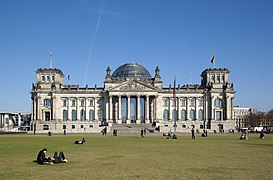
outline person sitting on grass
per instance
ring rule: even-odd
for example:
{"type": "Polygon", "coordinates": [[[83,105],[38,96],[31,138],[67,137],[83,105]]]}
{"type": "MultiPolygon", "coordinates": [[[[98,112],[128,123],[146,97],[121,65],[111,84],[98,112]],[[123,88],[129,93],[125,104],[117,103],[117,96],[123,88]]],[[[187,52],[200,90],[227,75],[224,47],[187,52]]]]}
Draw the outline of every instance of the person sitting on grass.
{"type": "Polygon", "coordinates": [[[84,144],[86,142],[84,137],[83,139],[82,137],[82,140],[80,141],[77,140],[73,143],[78,144],[84,144]]]}
{"type": "Polygon", "coordinates": [[[49,157],[46,155],[47,149],[45,148],[43,149],[38,153],[37,158],[37,163],[42,165],[45,164],[63,163],[64,163],[68,162],[66,158],[65,157],[63,152],[60,152],[59,156],[57,152],[54,153],[54,157],[53,158],[49,157]]]}

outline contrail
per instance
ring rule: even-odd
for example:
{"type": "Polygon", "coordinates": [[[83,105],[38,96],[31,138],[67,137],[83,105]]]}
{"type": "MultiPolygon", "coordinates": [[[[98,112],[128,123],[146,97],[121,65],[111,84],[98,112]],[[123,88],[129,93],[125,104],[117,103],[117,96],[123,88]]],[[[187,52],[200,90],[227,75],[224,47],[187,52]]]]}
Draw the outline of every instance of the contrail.
{"type": "Polygon", "coordinates": [[[106,0],[100,12],[97,23],[93,39],[92,38],[91,46],[89,52],[88,61],[87,59],[87,64],[85,72],[84,81],[84,85],[86,85],[86,80],[89,67],[89,63],[92,56],[94,46],[97,34],[100,24],[102,15],[104,11],[104,9],[107,3],[107,2],[106,0]]]}

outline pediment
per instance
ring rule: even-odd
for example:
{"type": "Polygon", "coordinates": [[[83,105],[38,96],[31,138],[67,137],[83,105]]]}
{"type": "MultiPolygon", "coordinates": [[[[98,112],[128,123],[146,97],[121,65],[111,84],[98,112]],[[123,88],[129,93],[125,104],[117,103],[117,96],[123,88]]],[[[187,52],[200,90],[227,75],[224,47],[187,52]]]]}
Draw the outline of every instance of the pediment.
{"type": "Polygon", "coordinates": [[[136,80],[129,80],[131,81],[124,82],[116,86],[109,89],[109,91],[157,91],[159,90],[155,87],[153,87],[153,86],[143,82],[136,80]]]}

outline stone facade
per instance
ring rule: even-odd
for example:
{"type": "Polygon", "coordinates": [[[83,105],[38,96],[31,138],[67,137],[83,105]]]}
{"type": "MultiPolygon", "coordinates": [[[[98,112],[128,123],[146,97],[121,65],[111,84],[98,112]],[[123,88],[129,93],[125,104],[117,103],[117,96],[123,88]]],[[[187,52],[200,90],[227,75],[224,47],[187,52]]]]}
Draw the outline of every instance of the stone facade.
{"type": "Polygon", "coordinates": [[[162,87],[162,82],[159,68],[156,66],[154,78],[142,65],[129,63],[123,65],[118,68],[111,74],[111,69],[107,67],[104,85],[104,87],[80,87],[77,85],[64,84],[64,75],[60,69],[45,68],[36,70],[37,82],[32,87],[31,93],[32,103],[32,130],[38,133],[46,133],[49,131],[58,133],[62,133],[64,130],[68,133],[98,133],[106,126],[110,132],[112,126],[116,124],[152,124],[157,126],[162,131],[167,131],[172,128],[175,132],[190,132],[193,126],[195,129],[213,131],[234,129],[235,125],[233,115],[234,89],[229,80],[229,71],[224,68],[205,69],[201,74],[201,81],[200,85],[194,84],[188,84],[176,87],[162,87]]]}

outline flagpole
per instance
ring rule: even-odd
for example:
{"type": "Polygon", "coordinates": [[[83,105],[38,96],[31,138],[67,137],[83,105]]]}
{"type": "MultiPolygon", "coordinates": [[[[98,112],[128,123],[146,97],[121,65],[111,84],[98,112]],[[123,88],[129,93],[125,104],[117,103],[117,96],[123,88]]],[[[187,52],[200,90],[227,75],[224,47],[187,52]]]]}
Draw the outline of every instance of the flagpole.
{"type": "Polygon", "coordinates": [[[50,51],[50,69],[52,69],[52,53],[50,51]]]}

